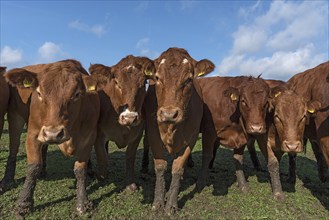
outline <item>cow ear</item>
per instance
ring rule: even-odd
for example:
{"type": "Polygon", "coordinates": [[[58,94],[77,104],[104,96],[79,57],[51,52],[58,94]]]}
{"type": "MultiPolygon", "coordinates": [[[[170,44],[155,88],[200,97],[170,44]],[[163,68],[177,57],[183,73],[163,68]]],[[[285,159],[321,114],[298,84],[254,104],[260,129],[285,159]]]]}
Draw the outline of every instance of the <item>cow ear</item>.
{"type": "Polygon", "coordinates": [[[269,98],[275,98],[281,95],[281,93],[285,91],[287,89],[283,86],[277,86],[273,88],[271,88],[269,96],[271,97],[269,98]]]}
{"type": "Polygon", "coordinates": [[[4,74],[6,70],[6,67],[0,66],[0,74],[4,74]]]}
{"type": "Polygon", "coordinates": [[[154,61],[146,57],[140,57],[138,63],[142,66],[142,70],[145,75],[148,79],[153,79],[155,74],[155,68],[154,61]]]}
{"type": "Polygon", "coordinates": [[[91,64],[89,68],[89,73],[92,75],[101,75],[105,76],[109,78],[111,77],[111,67],[100,64],[91,64]]]}
{"type": "Polygon", "coordinates": [[[38,84],[37,74],[33,72],[28,71],[22,68],[15,68],[5,73],[4,76],[10,85],[11,85],[20,89],[35,89],[38,87],[39,83],[38,84]]]}
{"type": "Polygon", "coordinates": [[[238,89],[233,87],[230,87],[223,92],[224,96],[228,97],[232,100],[231,101],[235,102],[238,101],[239,97],[240,96],[239,91],[238,89]]]}
{"type": "Polygon", "coordinates": [[[195,68],[195,73],[194,77],[198,77],[207,75],[208,74],[214,70],[215,66],[210,60],[204,59],[196,63],[195,68]]]}
{"type": "Polygon", "coordinates": [[[84,75],[82,76],[83,80],[86,90],[86,92],[94,92],[98,90],[100,89],[98,88],[97,76],[95,77],[94,75],[88,76],[89,75],[84,75]]]}
{"type": "Polygon", "coordinates": [[[307,109],[308,113],[313,114],[318,111],[321,107],[321,103],[319,101],[313,100],[314,101],[309,101],[307,104],[307,109]]]}

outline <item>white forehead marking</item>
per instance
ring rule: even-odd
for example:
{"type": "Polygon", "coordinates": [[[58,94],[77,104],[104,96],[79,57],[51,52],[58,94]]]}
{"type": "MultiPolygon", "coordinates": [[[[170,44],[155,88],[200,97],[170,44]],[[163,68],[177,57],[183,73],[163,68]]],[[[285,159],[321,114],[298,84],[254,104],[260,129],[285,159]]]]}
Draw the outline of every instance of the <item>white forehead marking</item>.
{"type": "Polygon", "coordinates": [[[185,63],[189,63],[189,61],[185,58],[184,58],[182,63],[185,64],[185,63]]]}
{"type": "Polygon", "coordinates": [[[159,65],[164,64],[166,61],[166,59],[162,59],[159,65]]]}
{"type": "Polygon", "coordinates": [[[131,64],[125,68],[128,69],[133,68],[134,69],[136,67],[131,64]]]}

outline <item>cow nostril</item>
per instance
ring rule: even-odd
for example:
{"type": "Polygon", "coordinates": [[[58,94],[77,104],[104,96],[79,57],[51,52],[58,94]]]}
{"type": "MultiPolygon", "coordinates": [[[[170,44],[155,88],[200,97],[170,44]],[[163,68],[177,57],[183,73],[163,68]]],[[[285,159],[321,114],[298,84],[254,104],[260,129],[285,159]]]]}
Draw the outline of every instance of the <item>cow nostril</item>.
{"type": "Polygon", "coordinates": [[[172,118],[175,119],[176,119],[178,115],[178,111],[176,110],[173,114],[172,118]]]}

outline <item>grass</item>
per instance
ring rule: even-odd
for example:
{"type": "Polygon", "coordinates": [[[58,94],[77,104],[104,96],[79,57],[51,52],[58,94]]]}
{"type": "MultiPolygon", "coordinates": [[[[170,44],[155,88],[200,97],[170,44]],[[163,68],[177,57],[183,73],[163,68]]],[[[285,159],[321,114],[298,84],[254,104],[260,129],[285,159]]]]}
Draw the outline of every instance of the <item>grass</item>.
{"type": "MultiPolygon", "coordinates": [[[[306,154],[299,154],[297,158],[297,181],[295,187],[285,181],[288,173],[288,156],[284,156],[281,162],[281,179],[286,197],[285,202],[276,202],[272,198],[268,172],[254,171],[247,151],[245,155],[245,170],[251,190],[245,195],[237,188],[231,149],[220,148],[208,181],[208,185],[200,194],[194,190],[198,172],[201,166],[201,140],[198,141],[193,153],[193,157],[195,164],[194,168],[187,168],[182,183],[178,203],[181,210],[170,219],[329,219],[329,183],[321,183],[317,175],[317,166],[310,146],[306,154]]],[[[142,153],[142,145],[138,148],[136,163],[136,179],[140,188],[138,192],[130,194],[123,191],[125,184],[125,157],[124,150],[120,150],[111,142],[109,158],[109,178],[102,182],[89,178],[87,190],[89,198],[94,203],[93,210],[79,217],[74,210],[75,202],[75,180],[73,172],[74,158],[64,158],[57,146],[50,146],[47,156],[47,170],[48,174],[46,178],[38,180],[34,196],[34,212],[26,216],[26,219],[154,219],[168,219],[162,212],[156,213],[151,210],[155,181],[152,160],[150,164],[150,176],[143,178],[140,173],[142,153]]],[[[15,218],[13,211],[15,203],[24,181],[26,164],[24,134],[22,138],[21,146],[17,159],[17,169],[15,179],[15,183],[11,189],[1,195],[0,214],[0,219],[11,219],[15,218]]],[[[0,178],[4,175],[5,165],[9,151],[7,130],[5,130],[0,143],[0,178]]],[[[266,168],[263,156],[258,152],[262,167],[266,168]]],[[[166,177],[168,185],[170,178],[170,173],[168,170],[166,177]]],[[[91,160],[95,161],[94,155],[91,160]]]]}

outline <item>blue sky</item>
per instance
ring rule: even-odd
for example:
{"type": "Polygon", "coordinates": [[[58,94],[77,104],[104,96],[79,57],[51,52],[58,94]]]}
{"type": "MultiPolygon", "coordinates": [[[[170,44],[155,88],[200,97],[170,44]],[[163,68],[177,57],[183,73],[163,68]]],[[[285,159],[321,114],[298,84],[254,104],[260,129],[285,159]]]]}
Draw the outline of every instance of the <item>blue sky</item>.
{"type": "Polygon", "coordinates": [[[147,56],[152,59],[156,58],[164,51],[170,47],[181,47],[187,49],[191,56],[197,60],[206,58],[215,63],[216,68],[212,75],[232,76],[239,75],[261,75],[265,78],[270,78],[287,80],[294,74],[313,67],[328,60],[329,42],[328,23],[329,17],[328,10],[328,1],[323,0],[305,1],[154,1],[1,1],[0,38],[1,57],[0,64],[9,68],[19,67],[39,63],[45,63],[70,58],[78,59],[86,69],[90,63],[100,63],[111,66],[115,64],[122,58],[129,54],[137,56],[147,56]]]}

